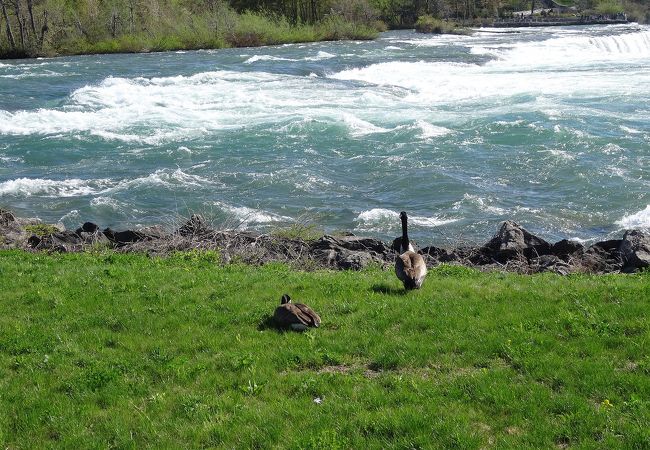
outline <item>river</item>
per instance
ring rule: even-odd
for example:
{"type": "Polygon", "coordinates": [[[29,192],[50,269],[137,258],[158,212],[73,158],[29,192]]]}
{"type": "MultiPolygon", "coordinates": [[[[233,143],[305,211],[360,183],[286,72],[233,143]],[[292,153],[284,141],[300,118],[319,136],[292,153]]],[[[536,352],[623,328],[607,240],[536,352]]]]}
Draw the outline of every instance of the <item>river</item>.
{"type": "Polygon", "coordinates": [[[263,230],[298,223],[313,223],[329,231],[345,230],[386,239],[399,234],[399,210],[409,211],[412,235],[422,244],[485,241],[503,219],[513,219],[549,240],[566,237],[586,241],[619,234],[626,228],[650,228],[650,26],[629,25],[481,30],[469,36],[423,35],[407,31],[386,32],[375,41],[298,44],[271,47],[141,54],[97,55],[0,62],[0,207],[72,228],[87,220],[116,228],[175,222],[196,211],[219,225],[263,230]]]}

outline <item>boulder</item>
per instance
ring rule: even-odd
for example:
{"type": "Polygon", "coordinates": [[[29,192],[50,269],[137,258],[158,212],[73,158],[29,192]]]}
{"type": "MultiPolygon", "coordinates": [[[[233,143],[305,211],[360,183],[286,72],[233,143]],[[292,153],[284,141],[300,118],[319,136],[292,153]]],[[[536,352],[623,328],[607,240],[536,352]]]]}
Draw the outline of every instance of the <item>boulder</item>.
{"type": "Polygon", "coordinates": [[[77,235],[79,235],[84,244],[110,244],[109,239],[101,232],[85,232],[83,231],[77,235]]]}
{"type": "Polygon", "coordinates": [[[383,263],[383,261],[379,261],[368,252],[355,251],[339,252],[337,258],[337,267],[341,269],[361,270],[373,263],[383,263]]]}
{"type": "Polygon", "coordinates": [[[546,241],[530,233],[525,229],[513,221],[508,220],[503,222],[496,235],[484,246],[493,252],[493,256],[495,260],[501,263],[516,259],[528,259],[552,253],[551,252],[551,245],[546,241]]]}
{"type": "Polygon", "coordinates": [[[544,255],[530,259],[530,267],[533,272],[551,272],[566,276],[574,271],[574,267],[555,255],[544,255]]]}
{"type": "Polygon", "coordinates": [[[337,237],[326,235],[311,243],[310,247],[315,250],[342,249],[353,251],[370,252],[383,259],[392,259],[393,257],[391,250],[386,243],[378,239],[355,236],[341,236],[337,237]]]}
{"type": "Polygon", "coordinates": [[[584,251],[584,246],[578,242],[564,239],[559,241],[552,245],[551,252],[554,255],[564,260],[568,260],[568,257],[578,252],[584,251]]]}
{"type": "Polygon", "coordinates": [[[133,230],[115,231],[110,228],[106,228],[103,232],[104,235],[107,239],[118,247],[137,242],[139,242],[151,239],[151,237],[144,233],[140,231],[133,230]]]}
{"type": "Polygon", "coordinates": [[[631,231],[626,231],[620,244],[618,250],[622,260],[624,270],[635,270],[650,267],[650,234],[648,234],[638,230],[629,230],[631,231]]]}
{"type": "Polygon", "coordinates": [[[358,270],[364,268],[373,263],[384,265],[393,260],[394,254],[388,246],[382,241],[376,239],[353,236],[341,236],[337,237],[326,235],[310,244],[310,252],[317,261],[326,266],[344,269],[349,269],[358,270]]]}
{"type": "Polygon", "coordinates": [[[591,273],[608,273],[619,272],[622,266],[620,254],[618,250],[621,244],[622,240],[608,240],[595,243],[583,251],[574,254],[576,264],[580,265],[583,271],[591,273]]]}
{"type": "Polygon", "coordinates": [[[81,233],[95,233],[99,231],[99,226],[91,222],[86,222],[81,226],[83,227],[78,228],[76,231],[77,234],[81,235],[81,233]]]}
{"type": "Polygon", "coordinates": [[[11,223],[15,222],[16,218],[14,214],[10,211],[6,210],[0,208],[0,226],[7,226],[11,223]]]}
{"type": "Polygon", "coordinates": [[[74,232],[70,231],[62,231],[44,236],[39,236],[33,235],[28,238],[28,245],[32,248],[40,250],[45,250],[67,252],[78,251],[83,243],[81,237],[74,232]]]}
{"type": "Polygon", "coordinates": [[[425,247],[418,251],[424,258],[428,266],[430,266],[442,263],[447,263],[457,261],[461,259],[460,255],[456,252],[441,248],[433,246],[428,246],[430,247],[425,247]]]}

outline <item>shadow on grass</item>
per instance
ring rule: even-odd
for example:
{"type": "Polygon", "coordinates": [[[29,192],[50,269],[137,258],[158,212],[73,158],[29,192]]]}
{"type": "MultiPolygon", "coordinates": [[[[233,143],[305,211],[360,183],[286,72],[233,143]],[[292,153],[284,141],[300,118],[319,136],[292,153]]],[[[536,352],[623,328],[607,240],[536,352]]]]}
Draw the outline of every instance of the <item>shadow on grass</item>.
{"type": "Polygon", "coordinates": [[[381,284],[374,284],[371,288],[372,291],[376,293],[386,294],[393,295],[400,295],[402,296],[407,294],[406,290],[402,288],[396,288],[388,284],[383,283],[381,284]]]}
{"type": "Polygon", "coordinates": [[[271,330],[281,334],[292,331],[291,329],[285,328],[278,325],[274,319],[273,315],[267,315],[260,321],[257,327],[258,331],[262,331],[271,330]]]}

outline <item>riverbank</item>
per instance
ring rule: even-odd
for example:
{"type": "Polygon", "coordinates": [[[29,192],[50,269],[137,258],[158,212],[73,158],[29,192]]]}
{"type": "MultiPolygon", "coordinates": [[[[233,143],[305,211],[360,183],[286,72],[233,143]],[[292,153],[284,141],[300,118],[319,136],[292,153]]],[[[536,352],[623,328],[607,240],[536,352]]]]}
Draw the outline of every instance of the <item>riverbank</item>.
{"type": "Polygon", "coordinates": [[[496,20],[492,22],[488,22],[482,26],[488,27],[501,28],[528,27],[545,27],[568,26],[606,25],[621,25],[631,23],[627,20],[603,19],[583,19],[579,18],[573,19],[568,18],[566,19],[550,19],[537,19],[533,20],[519,19],[510,19],[496,20]]]}
{"type": "Polygon", "coordinates": [[[56,41],[46,38],[52,34],[54,26],[51,22],[39,38],[38,31],[22,45],[10,45],[0,39],[0,59],[122,53],[142,53],[187,50],[255,47],[295,43],[347,40],[370,40],[376,38],[379,32],[386,29],[380,22],[359,23],[334,14],[315,23],[292,23],[284,17],[251,12],[239,14],[227,9],[222,15],[201,15],[185,19],[187,24],[170,19],[156,24],[156,29],[146,28],[139,30],[133,25],[127,30],[101,29],[90,23],[86,25],[78,21],[76,33],[69,29],[61,30],[56,41]]]}
{"type": "Polygon", "coordinates": [[[578,447],[643,448],[649,445],[650,356],[644,343],[650,336],[647,305],[642,299],[650,297],[648,274],[622,276],[485,274],[470,269],[445,265],[432,269],[422,289],[406,294],[393,273],[372,268],[360,272],[296,271],[283,264],[221,266],[215,252],[189,252],[161,258],[115,253],[34,253],[0,250],[0,410],[0,443],[7,448],[130,447],[291,448],[484,447],[531,448],[578,447]],[[322,327],[303,334],[275,330],[270,317],[284,292],[312,306],[322,317],[322,327]]]}
{"type": "MultiPolygon", "coordinates": [[[[251,231],[213,229],[201,216],[194,215],[174,229],[158,226],[129,230],[112,230],[87,221],[74,231],[43,223],[37,220],[19,218],[9,211],[0,209],[0,248],[14,248],[50,252],[94,252],[111,249],[124,253],[143,253],[156,256],[168,256],[177,252],[216,251],[222,264],[241,262],[254,265],[282,262],[304,269],[330,268],[360,270],[371,266],[390,267],[393,263],[399,244],[399,238],[392,242],[346,233],[334,235],[322,235],[313,227],[280,228],[273,232],[263,234],[251,231]]],[[[504,221],[495,234],[483,244],[474,246],[459,244],[451,248],[429,246],[421,242],[418,251],[425,257],[429,268],[446,262],[481,269],[525,273],[552,272],[565,275],[572,273],[601,273],[634,272],[650,267],[650,234],[637,230],[627,230],[620,239],[597,242],[589,246],[565,239],[552,243],[532,234],[514,221],[504,221]]]]}

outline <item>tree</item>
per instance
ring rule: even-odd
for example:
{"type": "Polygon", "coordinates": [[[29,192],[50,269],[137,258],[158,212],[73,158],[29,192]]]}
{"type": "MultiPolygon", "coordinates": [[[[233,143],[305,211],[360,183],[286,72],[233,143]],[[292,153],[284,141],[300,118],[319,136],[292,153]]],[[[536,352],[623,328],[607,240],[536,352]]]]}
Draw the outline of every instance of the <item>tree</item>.
{"type": "Polygon", "coordinates": [[[16,49],[16,45],[12,30],[11,25],[4,0],[0,0],[0,6],[6,26],[6,30],[7,36],[11,49],[14,50],[16,49]]]}

